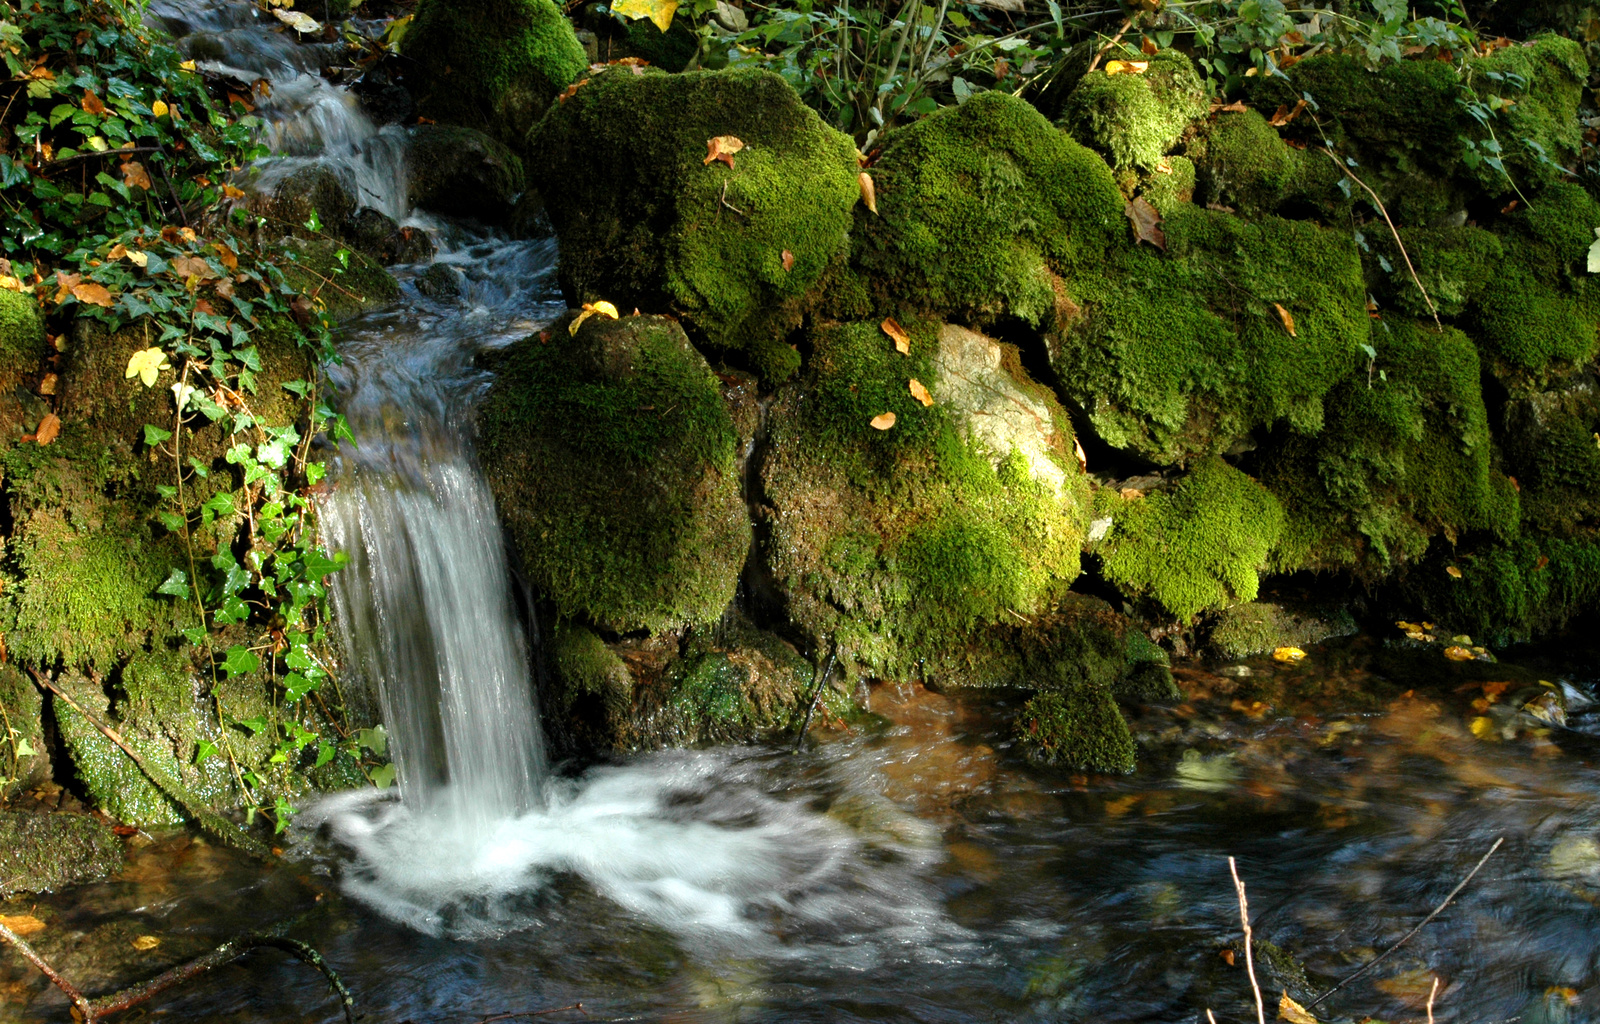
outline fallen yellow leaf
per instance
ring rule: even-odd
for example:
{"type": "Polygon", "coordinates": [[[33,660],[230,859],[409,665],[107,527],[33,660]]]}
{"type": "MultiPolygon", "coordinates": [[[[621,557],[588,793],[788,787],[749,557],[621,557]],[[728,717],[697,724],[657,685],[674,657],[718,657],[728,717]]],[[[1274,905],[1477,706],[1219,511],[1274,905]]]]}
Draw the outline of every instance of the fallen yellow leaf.
{"type": "Polygon", "coordinates": [[[745,148],[745,143],[734,135],[717,136],[707,140],[708,154],[703,160],[703,164],[708,165],[712,162],[719,161],[724,162],[730,169],[734,168],[733,155],[745,148]]]}
{"type": "Polygon", "coordinates": [[[146,387],[153,387],[161,371],[171,368],[163,351],[157,347],[150,347],[134,353],[127,364],[125,378],[139,377],[146,387]]]}
{"type": "Polygon", "coordinates": [[[1297,337],[1295,322],[1293,316],[1285,307],[1275,302],[1274,306],[1283,325],[1291,337],[1297,337]]]}
{"type": "Polygon", "coordinates": [[[71,294],[81,302],[108,308],[114,304],[114,300],[108,289],[103,285],[92,282],[85,282],[74,285],[71,289],[71,294]]]}
{"type": "Polygon", "coordinates": [[[1281,996],[1279,1010],[1279,1018],[1288,1021],[1292,1024],[1318,1024],[1318,1020],[1303,1007],[1290,998],[1285,991],[1281,996]]]}
{"type": "Polygon", "coordinates": [[[0,915],[0,925],[4,926],[20,937],[26,937],[41,931],[45,928],[44,922],[31,915],[18,915],[8,916],[0,915]]]}
{"type": "Polygon", "coordinates": [[[153,102],[151,107],[153,115],[157,117],[162,117],[167,115],[169,111],[168,105],[163,101],[158,99],[153,102]]]}
{"type": "Polygon", "coordinates": [[[894,318],[890,317],[882,321],[881,328],[893,341],[897,352],[908,355],[910,351],[910,339],[908,334],[894,318]]]}
{"type": "Polygon", "coordinates": [[[880,414],[870,421],[870,425],[874,428],[880,430],[887,430],[893,427],[896,421],[896,414],[891,411],[880,414]]]}
{"type": "Polygon", "coordinates": [[[931,406],[934,402],[933,398],[926,388],[917,379],[913,378],[909,382],[909,389],[911,394],[925,407],[931,406]]]}
{"type": "Polygon", "coordinates": [[[875,191],[873,180],[867,172],[863,171],[858,174],[858,179],[862,200],[872,214],[877,214],[875,191]]]}
{"type": "Polygon", "coordinates": [[[1495,732],[1493,722],[1489,717],[1481,716],[1473,719],[1469,725],[1469,729],[1474,736],[1481,740],[1491,739],[1495,732]]]}
{"type": "Polygon", "coordinates": [[[35,433],[36,443],[42,446],[50,444],[58,437],[61,427],[61,422],[55,413],[47,413],[41,420],[35,433]]]}
{"type": "Polygon", "coordinates": [[[1469,661],[1475,659],[1473,653],[1469,650],[1460,646],[1449,646],[1444,649],[1444,654],[1447,659],[1454,661],[1469,661]]]}
{"type": "Polygon", "coordinates": [[[179,63],[180,70],[187,72],[193,73],[197,72],[197,66],[195,60],[186,60],[179,63]]]}
{"type": "Polygon", "coordinates": [[[1296,663],[1306,658],[1306,652],[1297,647],[1286,646],[1277,648],[1272,652],[1272,657],[1279,662],[1290,663],[1296,663]]]}
{"type": "Polygon", "coordinates": [[[160,939],[152,935],[141,935],[134,938],[131,943],[134,949],[141,951],[148,951],[157,948],[160,944],[160,939]]]}
{"type": "Polygon", "coordinates": [[[619,319],[619,313],[615,305],[606,300],[594,303],[584,303],[580,314],[569,326],[569,334],[575,336],[578,330],[585,321],[592,316],[598,315],[613,319],[619,319]]]}
{"type": "Polygon", "coordinates": [[[1447,574],[1454,578],[1460,579],[1463,575],[1460,569],[1454,566],[1448,566],[1446,569],[1447,574]]]}
{"type": "Polygon", "coordinates": [[[1114,76],[1120,74],[1142,74],[1148,69],[1149,61],[1132,61],[1112,60],[1107,62],[1105,70],[1108,76],[1114,76]]]}
{"type": "Polygon", "coordinates": [[[618,0],[610,6],[614,12],[634,20],[648,18],[663,33],[668,31],[679,4],[678,0],[618,0]]]}

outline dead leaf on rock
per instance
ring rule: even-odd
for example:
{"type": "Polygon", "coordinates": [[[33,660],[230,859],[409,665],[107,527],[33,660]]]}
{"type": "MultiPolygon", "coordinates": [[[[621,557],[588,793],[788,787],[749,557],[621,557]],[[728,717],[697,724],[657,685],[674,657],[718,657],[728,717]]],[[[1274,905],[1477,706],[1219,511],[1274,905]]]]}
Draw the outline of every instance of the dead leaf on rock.
{"type": "Polygon", "coordinates": [[[1160,228],[1161,219],[1157,211],[1142,195],[1125,204],[1125,213],[1132,225],[1137,241],[1148,242],[1163,251],[1166,247],[1164,232],[1160,228]]]}
{"type": "Polygon", "coordinates": [[[896,351],[905,355],[910,355],[910,337],[892,316],[882,321],[881,328],[893,341],[896,351]]]}
{"type": "Polygon", "coordinates": [[[1241,101],[1235,101],[1228,104],[1213,103],[1210,109],[1210,113],[1214,114],[1222,112],[1244,112],[1249,108],[1241,101]]]}
{"type": "Polygon", "coordinates": [[[157,948],[160,944],[161,940],[155,936],[151,935],[140,935],[131,940],[131,944],[134,949],[141,951],[149,951],[157,948]]]}
{"type": "Polygon", "coordinates": [[[557,102],[563,104],[569,99],[576,95],[578,90],[589,83],[589,78],[583,78],[571,84],[557,96],[557,102]]]}
{"type": "Polygon", "coordinates": [[[575,336],[578,330],[585,321],[591,317],[598,315],[613,319],[619,319],[620,315],[614,304],[608,301],[601,301],[594,303],[583,303],[581,312],[569,325],[569,335],[575,336]]]}
{"type": "Polygon", "coordinates": [[[734,135],[717,136],[707,140],[708,154],[703,161],[706,166],[717,160],[723,162],[731,169],[735,168],[733,155],[745,148],[745,143],[734,135]]]}
{"type": "Polygon", "coordinates": [[[931,395],[926,388],[918,379],[911,378],[909,382],[909,390],[912,396],[916,398],[923,406],[928,407],[933,405],[934,401],[931,395]]]}
{"type": "Polygon", "coordinates": [[[887,430],[893,427],[896,421],[896,414],[891,411],[880,414],[870,421],[870,425],[877,430],[887,430]]]}
{"type": "Polygon", "coordinates": [[[863,171],[858,176],[862,201],[873,214],[877,215],[875,188],[873,180],[869,174],[863,171]]]}
{"type": "Polygon", "coordinates": [[[42,446],[50,444],[58,437],[61,427],[61,421],[55,413],[47,413],[41,420],[35,435],[36,443],[42,446]]]}
{"type": "Polygon", "coordinates": [[[1293,316],[1285,307],[1278,303],[1273,303],[1274,307],[1278,315],[1280,320],[1288,333],[1292,337],[1297,337],[1295,322],[1293,316]]]}
{"type": "Polygon", "coordinates": [[[1273,127],[1282,127],[1294,120],[1308,105],[1307,101],[1302,97],[1292,109],[1284,105],[1280,106],[1269,122],[1273,127]]]}
{"type": "Polygon", "coordinates": [[[1288,996],[1286,991],[1281,996],[1279,1010],[1279,1018],[1294,1024],[1320,1024],[1314,1016],[1288,996]]]}
{"type": "Polygon", "coordinates": [[[31,915],[0,915],[0,925],[4,926],[20,937],[26,937],[41,931],[46,927],[43,921],[31,915]]]}
{"type": "Polygon", "coordinates": [[[1444,655],[1447,659],[1458,662],[1474,660],[1475,656],[1470,650],[1459,646],[1449,646],[1444,649],[1444,655]]]}
{"type": "Polygon", "coordinates": [[[291,10],[275,9],[271,12],[280,21],[298,33],[319,33],[322,29],[322,25],[314,19],[303,13],[291,10]]]}

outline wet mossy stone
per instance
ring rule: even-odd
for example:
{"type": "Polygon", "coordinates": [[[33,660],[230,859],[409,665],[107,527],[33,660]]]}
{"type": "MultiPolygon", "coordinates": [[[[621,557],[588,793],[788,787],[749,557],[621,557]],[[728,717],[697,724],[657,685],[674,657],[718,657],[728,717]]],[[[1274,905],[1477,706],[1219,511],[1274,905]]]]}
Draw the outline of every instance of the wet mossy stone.
{"type": "Polygon", "coordinates": [[[1189,149],[1198,166],[1196,189],[1204,202],[1227,206],[1249,219],[1270,214],[1294,215],[1308,213],[1326,217],[1349,205],[1349,198],[1338,189],[1337,182],[1343,175],[1339,167],[1314,149],[1290,147],[1260,112],[1250,109],[1220,114],[1203,129],[1203,138],[1189,149]]]}
{"type": "Polygon", "coordinates": [[[1271,651],[1280,646],[1306,646],[1334,637],[1351,635],[1357,632],[1356,624],[1347,611],[1341,609],[1333,615],[1306,614],[1272,602],[1248,602],[1222,609],[1216,617],[1208,642],[1211,652],[1224,659],[1240,659],[1271,651]]]}
{"type": "Polygon", "coordinates": [[[854,260],[869,307],[879,312],[919,311],[980,326],[1011,315],[1038,327],[1054,327],[1076,312],[1062,278],[1099,265],[1107,249],[1129,238],[1123,199],[1104,160],[1054,127],[1026,101],[990,90],[889,133],[870,174],[874,182],[878,214],[858,212],[854,260]]]}
{"type": "Polygon", "coordinates": [[[400,296],[399,283],[378,261],[359,251],[352,251],[335,238],[320,238],[310,240],[290,239],[284,248],[290,262],[282,266],[285,280],[293,287],[324,306],[336,320],[346,320],[369,310],[394,303],[400,296]]]}
{"type": "Polygon", "coordinates": [[[1035,763],[1095,772],[1123,774],[1133,772],[1137,746],[1109,690],[1093,686],[1065,690],[1045,690],[1032,697],[1021,710],[1017,730],[1019,743],[1025,755],[1035,763]]]}
{"type": "Polygon", "coordinates": [[[420,113],[434,121],[482,129],[505,144],[519,150],[528,132],[560,93],[584,73],[589,60],[570,23],[551,0],[419,0],[403,45],[404,55],[414,62],[420,81],[413,85],[420,113]]]}
{"type": "Polygon", "coordinates": [[[570,316],[512,347],[501,360],[497,377],[479,412],[480,454],[492,488],[530,580],[561,614],[616,631],[655,630],[716,619],[732,599],[752,535],[736,472],[736,434],[713,373],[674,320],[660,316],[589,317],[573,337],[570,316]]]}
{"type": "Polygon", "coordinates": [[[1084,76],[1064,103],[1060,124],[1078,140],[1103,155],[1113,168],[1133,167],[1153,171],[1191,125],[1207,115],[1210,95],[1186,55],[1168,49],[1152,55],[1143,74],[1113,74],[1104,67],[1084,76]]]}
{"type": "Polygon", "coordinates": [[[1368,227],[1363,240],[1366,245],[1364,256],[1369,286],[1380,308],[1420,319],[1430,317],[1435,309],[1442,318],[1460,318],[1480,296],[1503,287],[1506,270],[1505,249],[1498,235],[1476,227],[1447,225],[1433,228],[1400,228],[1398,232],[1405,254],[1398,247],[1393,233],[1380,223],[1368,227]],[[1427,295],[1426,299],[1406,264],[1407,256],[1427,295]]]}
{"type": "Polygon", "coordinates": [[[626,663],[592,630],[580,624],[562,620],[554,625],[548,641],[548,653],[551,675],[552,693],[545,701],[546,714],[553,716],[581,747],[596,750],[612,748],[626,731],[633,701],[634,679],[626,663]]]}
{"type": "Polygon", "coordinates": [[[1107,489],[1096,493],[1094,511],[1097,522],[1110,519],[1090,550],[1100,555],[1104,576],[1128,596],[1152,598],[1179,620],[1185,620],[1202,611],[1256,598],[1260,572],[1268,568],[1269,554],[1282,532],[1285,514],[1278,500],[1260,483],[1216,457],[1199,461],[1173,488],[1141,498],[1125,498],[1107,489]]]}
{"type": "Polygon", "coordinates": [[[409,172],[408,201],[412,206],[452,216],[475,218],[491,225],[508,220],[515,202],[525,186],[523,163],[512,149],[482,131],[457,125],[422,124],[410,129],[406,158],[409,172]]]}
{"type": "Polygon", "coordinates": [[[1550,636],[1581,623],[1595,624],[1600,603],[1600,532],[1590,528],[1559,537],[1524,537],[1504,543],[1479,545],[1469,551],[1442,549],[1403,575],[1403,590],[1412,603],[1449,630],[1466,633],[1480,643],[1498,647],[1550,636]],[[1459,577],[1446,572],[1447,566],[1457,569],[1459,577]]]}
{"type": "Polygon", "coordinates": [[[1503,408],[1499,437],[1505,465],[1519,481],[1523,523],[1542,532],[1564,534],[1579,526],[1600,524],[1600,446],[1594,439],[1600,431],[1600,384],[1591,376],[1567,388],[1508,400],[1503,408]]]}
{"type": "Polygon", "coordinates": [[[123,845],[110,828],[89,815],[0,812],[0,897],[21,892],[36,893],[53,891],[106,878],[121,868],[124,860],[123,845]]]}
{"type": "Polygon", "coordinates": [[[852,208],[859,202],[856,151],[849,137],[825,125],[780,76],[764,71],[689,72],[677,76],[617,66],[598,73],[540,123],[529,139],[531,181],[543,196],[561,247],[560,277],[569,302],[608,300],[620,307],[672,313],[713,346],[746,351],[751,365],[768,381],[782,381],[797,369],[800,356],[786,343],[811,301],[810,291],[826,268],[846,255],[852,208]],[[707,160],[708,139],[733,135],[745,144],[727,163],[707,160]]]}
{"type": "Polygon", "coordinates": [[[279,179],[273,186],[269,195],[252,200],[252,204],[267,221],[267,230],[274,235],[289,235],[304,239],[343,237],[351,217],[355,214],[358,204],[354,188],[328,165],[318,163],[299,167],[279,179]],[[316,230],[308,227],[310,223],[319,224],[316,230]]]}
{"type": "Polygon", "coordinates": [[[1515,486],[1492,468],[1491,438],[1481,389],[1479,356],[1472,342],[1459,331],[1394,321],[1375,321],[1371,343],[1377,353],[1371,377],[1363,370],[1341,384],[1328,398],[1326,426],[1316,437],[1289,433],[1261,454],[1261,478],[1281,500],[1289,516],[1273,562],[1281,569],[1359,568],[1371,575],[1385,572],[1397,562],[1419,558],[1437,533],[1452,539],[1479,529],[1504,538],[1516,534],[1520,516],[1515,486]]]}
{"type": "Polygon", "coordinates": [[[35,684],[13,665],[0,667],[0,711],[4,712],[0,727],[10,731],[5,735],[0,735],[0,803],[50,778],[49,752],[44,735],[43,699],[35,684]]]}
{"type": "Polygon", "coordinates": [[[1085,313],[1051,340],[1051,359],[1064,393],[1084,410],[1100,439],[1162,465],[1180,464],[1199,456],[1224,453],[1255,430],[1282,420],[1310,433],[1321,427],[1323,394],[1357,367],[1368,332],[1365,284],[1356,247],[1349,234],[1270,216],[1251,222],[1226,214],[1185,205],[1165,220],[1166,253],[1123,237],[1095,271],[1076,276],[1071,285],[1085,313]]]}
{"type": "Polygon", "coordinates": [[[44,330],[32,296],[0,289],[0,442],[9,443],[35,428],[46,410],[32,399],[26,385],[38,372],[46,351],[44,330]]]}
{"type": "MultiPolygon", "coordinates": [[[[181,808],[152,782],[129,757],[82,715],[60,699],[53,702],[55,721],[79,780],[96,806],[118,821],[139,827],[179,826],[186,820],[181,808]]],[[[177,775],[177,759],[170,748],[125,737],[143,757],[156,762],[170,775],[177,775]]]]}
{"type": "Polygon", "coordinates": [[[761,467],[769,530],[764,552],[776,584],[785,594],[791,619],[812,635],[837,637],[843,652],[881,674],[907,673],[921,659],[938,657],[991,623],[1050,610],[1079,573],[1079,549],[1085,526],[1086,480],[1074,456],[1071,424],[1050,392],[1028,379],[1014,350],[960,329],[911,320],[909,356],[899,354],[876,322],[821,327],[810,334],[813,353],[805,378],[779,392],[770,417],[770,445],[761,467]],[[990,433],[974,424],[994,394],[1027,411],[1002,433],[990,433]],[[924,407],[908,389],[913,378],[928,388],[934,404],[924,407]],[[872,421],[889,412],[896,418],[889,429],[877,429],[872,421]]]}

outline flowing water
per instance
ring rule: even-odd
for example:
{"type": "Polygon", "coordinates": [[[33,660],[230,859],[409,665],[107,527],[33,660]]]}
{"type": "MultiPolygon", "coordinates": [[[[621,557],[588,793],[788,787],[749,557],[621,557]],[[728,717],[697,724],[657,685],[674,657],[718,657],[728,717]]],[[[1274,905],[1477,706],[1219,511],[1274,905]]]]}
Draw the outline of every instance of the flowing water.
{"type": "MultiPolygon", "coordinates": [[[[377,689],[400,780],[396,791],[340,794],[301,813],[285,865],[270,871],[183,834],[134,838],[134,860],[118,878],[61,895],[0,903],[0,914],[31,913],[45,924],[35,944],[90,992],[122,985],[248,929],[286,920],[338,968],[370,1021],[454,1022],[583,1003],[550,1019],[729,1021],[1189,1021],[1254,1017],[1227,857],[1236,856],[1248,885],[1257,935],[1289,955],[1256,959],[1273,1006],[1284,987],[1304,1002],[1420,922],[1499,836],[1506,843],[1456,903],[1384,965],[1319,1008],[1324,1016],[1419,1018],[1437,976],[1439,1021],[1600,1021],[1600,839],[1592,659],[1516,666],[1451,665],[1432,647],[1367,638],[1314,648],[1308,663],[1182,668],[1186,703],[1137,716],[1142,765],[1132,777],[1081,777],[1031,768],[1010,747],[1011,699],[957,700],[910,685],[874,688],[869,722],[818,731],[816,748],[795,755],[778,746],[658,753],[579,773],[552,771],[541,747],[530,652],[492,502],[472,455],[471,408],[489,381],[478,356],[533,333],[559,311],[552,243],[485,236],[408,210],[400,134],[371,125],[348,97],[313,74],[324,55],[273,32],[250,5],[157,0],[151,10],[188,34],[195,53],[273,85],[264,113],[280,158],[261,168],[263,188],[309,159],[335,167],[368,204],[433,233],[461,296],[433,300],[412,286],[422,267],[401,268],[403,303],[349,325],[334,379],[360,446],[337,454],[324,516],[330,542],[353,558],[333,579],[351,679],[377,689]],[[1570,729],[1505,712],[1519,688],[1563,693],[1571,710],[1570,729]]],[[[253,1022],[340,1019],[316,974],[259,953],[140,1012],[170,1019],[253,1022]]],[[[65,1002],[31,971],[0,960],[0,1021],[64,1019],[65,1002]]]]}

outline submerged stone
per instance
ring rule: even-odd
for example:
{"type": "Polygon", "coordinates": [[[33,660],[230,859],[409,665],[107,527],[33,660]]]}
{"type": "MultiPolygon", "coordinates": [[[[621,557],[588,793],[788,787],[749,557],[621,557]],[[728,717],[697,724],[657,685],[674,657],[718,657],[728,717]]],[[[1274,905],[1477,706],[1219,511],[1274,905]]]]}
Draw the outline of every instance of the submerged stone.
{"type": "Polygon", "coordinates": [[[750,544],[751,530],[736,471],[736,434],[712,371],[675,322],[665,317],[631,316],[616,320],[598,314],[587,319],[573,337],[570,316],[510,348],[499,364],[497,378],[479,412],[480,451],[485,470],[528,577],[558,612],[614,631],[657,630],[715,620],[730,602],[750,544]]]}
{"type": "Polygon", "coordinates": [[[122,843],[110,829],[93,817],[68,813],[46,814],[0,812],[0,897],[20,892],[39,893],[104,879],[121,868],[125,857],[122,843]]]}

